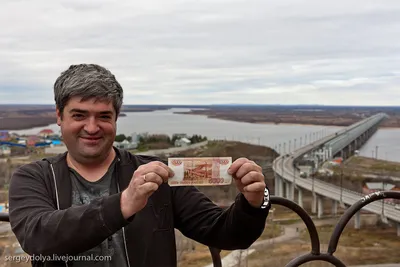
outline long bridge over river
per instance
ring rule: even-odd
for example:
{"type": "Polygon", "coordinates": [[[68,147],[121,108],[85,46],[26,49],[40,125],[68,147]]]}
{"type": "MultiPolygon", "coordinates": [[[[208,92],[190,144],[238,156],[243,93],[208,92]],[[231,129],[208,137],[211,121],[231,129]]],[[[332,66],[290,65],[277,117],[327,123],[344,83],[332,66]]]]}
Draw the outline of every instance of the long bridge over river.
{"type": "MultiPolygon", "coordinates": [[[[339,156],[345,159],[352,155],[357,150],[375,133],[379,125],[388,115],[380,113],[364,119],[348,127],[337,132],[305,145],[290,153],[281,154],[273,163],[273,168],[275,176],[275,196],[284,197],[292,201],[296,201],[298,205],[303,206],[303,190],[311,191],[313,196],[312,207],[312,213],[317,213],[320,218],[323,213],[323,198],[332,199],[333,211],[336,214],[338,205],[345,206],[350,206],[360,200],[364,195],[358,192],[348,190],[338,186],[316,179],[310,177],[307,172],[312,176],[325,161],[331,160],[335,157],[339,156]],[[297,200],[293,199],[297,190],[297,200]]],[[[381,216],[383,221],[396,224],[399,237],[400,235],[400,210],[396,209],[394,204],[382,203],[383,200],[371,203],[363,208],[365,210],[381,216]]],[[[360,228],[360,212],[355,214],[355,227],[360,228]]]]}

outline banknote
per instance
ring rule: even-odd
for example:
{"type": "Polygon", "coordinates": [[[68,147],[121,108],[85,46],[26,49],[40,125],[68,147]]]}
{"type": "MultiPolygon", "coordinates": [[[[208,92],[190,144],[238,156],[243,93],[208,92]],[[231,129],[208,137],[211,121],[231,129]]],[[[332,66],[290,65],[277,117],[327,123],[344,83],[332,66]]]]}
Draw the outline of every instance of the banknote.
{"type": "Polygon", "coordinates": [[[232,164],[232,157],[193,157],[189,158],[168,158],[168,165],[174,172],[174,177],[169,179],[169,186],[206,186],[227,185],[232,183],[232,176],[228,174],[227,170],[232,164]]]}

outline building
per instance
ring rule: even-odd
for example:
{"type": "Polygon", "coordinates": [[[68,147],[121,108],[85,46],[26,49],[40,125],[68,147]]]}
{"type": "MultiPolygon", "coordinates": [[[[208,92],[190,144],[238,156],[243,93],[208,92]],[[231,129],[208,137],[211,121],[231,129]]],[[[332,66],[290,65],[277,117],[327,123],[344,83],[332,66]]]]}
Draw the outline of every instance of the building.
{"type": "Polygon", "coordinates": [[[53,130],[49,129],[44,129],[39,132],[39,136],[46,138],[50,136],[54,135],[54,134],[53,130]]]}
{"type": "Polygon", "coordinates": [[[123,149],[136,149],[137,147],[137,143],[131,142],[129,142],[129,141],[125,139],[124,141],[120,142],[114,142],[113,145],[118,148],[123,149]]]}
{"type": "Polygon", "coordinates": [[[28,136],[26,141],[26,145],[29,146],[34,146],[41,141],[41,138],[39,136],[31,135],[33,136],[28,136]]]}
{"type": "Polygon", "coordinates": [[[191,144],[191,141],[187,138],[179,138],[181,139],[177,139],[174,144],[177,147],[183,147],[187,146],[191,144]]]}
{"type": "Polygon", "coordinates": [[[0,130],[0,141],[10,141],[11,139],[11,137],[8,131],[2,130],[0,130]]]}
{"type": "Polygon", "coordinates": [[[5,145],[0,145],[0,156],[9,156],[11,153],[11,148],[9,146],[5,145]]]}

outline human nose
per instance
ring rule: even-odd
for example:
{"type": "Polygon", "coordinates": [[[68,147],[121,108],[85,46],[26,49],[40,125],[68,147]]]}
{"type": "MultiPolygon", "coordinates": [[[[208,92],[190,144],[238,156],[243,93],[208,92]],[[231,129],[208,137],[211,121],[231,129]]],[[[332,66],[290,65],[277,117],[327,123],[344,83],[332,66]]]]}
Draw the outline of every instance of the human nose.
{"type": "Polygon", "coordinates": [[[97,122],[95,118],[89,118],[89,119],[85,125],[84,130],[89,134],[94,134],[98,132],[99,131],[99,127],[97,122]]]}

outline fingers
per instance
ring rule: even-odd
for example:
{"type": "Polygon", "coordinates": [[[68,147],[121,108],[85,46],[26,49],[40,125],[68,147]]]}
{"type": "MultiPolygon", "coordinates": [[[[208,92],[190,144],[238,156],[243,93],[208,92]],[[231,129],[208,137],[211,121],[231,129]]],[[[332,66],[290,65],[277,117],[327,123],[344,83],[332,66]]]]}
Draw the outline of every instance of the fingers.
{"type": "Polygon", "coordinates": [[[139,180],[143,180],[141,184],[148,183],[150,182],[153,183],[157,184],[159,186],[164,182],[163,178],[161,176],[154,172],[150,172],[142,176],[141,179],[139,177],[139,180]]]}
{"type": "Polygon", "coordinates": [[[244,158],[240,158],[236,160],[235,160],[229,168],[228,171],[229,175],[230,173],[231,175],[236,173],[241,166],[245,163],[249,161],[248,159],[244,158]]]}
{"type": "Polygon", "coordinates": [[[169,178],[174,176],[174,173],[172,169],[170,168],[165,164],[159,161],[156,161],[151,163],[150,162],[149,166],[152,164],[160,167],[164,169],[167,173],[166,177],[169,178]]]}
{"type": "Polygon", "coordinates": [[[153,182],[147,182],[139,186],[138,191],[139,194],[147,197],[154,193],[157,189],[158,189],[159,185],[153,182]]]}
{"type": "Polygon", "coordinates": [[[252,171],[260,172],[261,173],[262,172],[262,168],[259,166],[253,161],[251,161],[247,159],[241,158],[234,162],[231,166],[235,178],[241,179],[243,177],[248,173],[252,171]]]}
{"type": "Polygon", "coordinates": [[[251,171],[241,178],[240,177],[240,182],[245,186],[246,186],[252,183],[260,182],[264,182],[264,176],[262,173],[254,171],[251,171]]]}
{"type": "Polygon", "coordinates": [[[253,193],[259,192],[263,192],[265,188],[265,186],[266,186],[264,182],[254,182],[256,183],[252,183],[244,187],[243,190],[246,192],[255,192],[253,193]]]}
{"type": "Polygon", "coordinates": [[[139,178],[144,176],[142,175],[146,175],[146,179],[149,178],[153,178],[153,180],[152,181],[157,183],[158,179],[156,176],[160,177],[162,181],[163,182],[167,182],[169,178],[173,176],[174,174],[172,170],[168,166],[161,162],[155,161],[147,164],[141,165],[135,172],[134,177],[139,178]]]}

